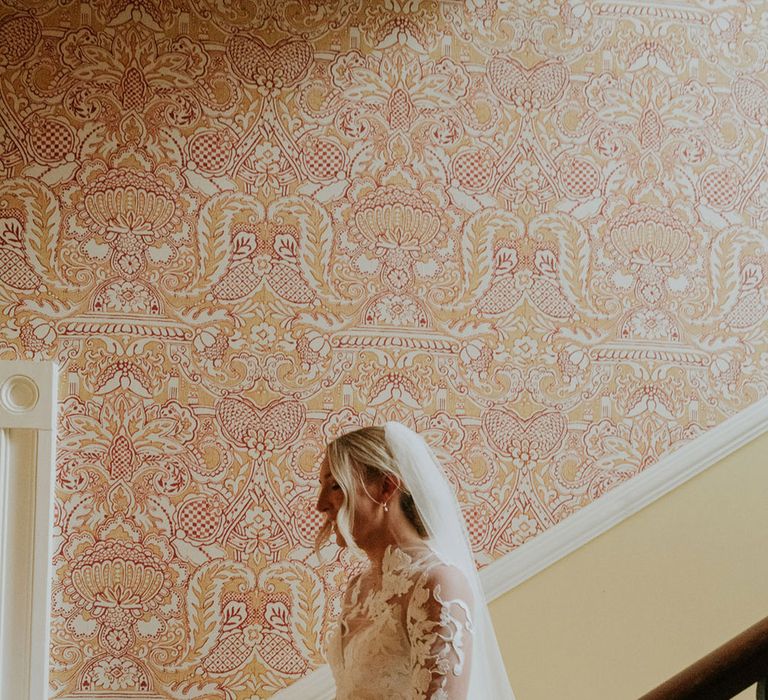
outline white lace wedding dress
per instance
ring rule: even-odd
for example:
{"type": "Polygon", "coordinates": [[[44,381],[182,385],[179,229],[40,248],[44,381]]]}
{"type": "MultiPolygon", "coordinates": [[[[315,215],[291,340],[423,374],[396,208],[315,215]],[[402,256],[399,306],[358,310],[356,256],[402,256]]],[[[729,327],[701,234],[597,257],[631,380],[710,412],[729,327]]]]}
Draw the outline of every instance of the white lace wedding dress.
{"type": "Polygon", "coordinates": [[[370,572],[365,572],[351,581],[343,599],[340,623],[327,639],[326,656],[335,677],[338,700],[463,700],[467,697],[472,656],[472,594],[464,575],[457,569],[442,562],[435,552],[425,546],[411,549],[389,547],[384,554],[381,581],[376,581],[370,572]]]}

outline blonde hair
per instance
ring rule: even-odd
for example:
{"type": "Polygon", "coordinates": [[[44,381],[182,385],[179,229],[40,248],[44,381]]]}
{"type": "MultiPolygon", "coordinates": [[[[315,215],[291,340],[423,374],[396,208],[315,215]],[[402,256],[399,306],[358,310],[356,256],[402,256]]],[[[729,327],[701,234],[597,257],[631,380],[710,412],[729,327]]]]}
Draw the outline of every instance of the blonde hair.
{"type": "MultiPolygon", "coordinates": [[[[358,548],[351,533],[355,504],[356,480],[363,488],[367,493],[366,485],[388,474],[397,477],[400,483],[400,505],[408,519],[422,538],[427,538],[427,533],[411,495],[404,487],[399,467],[386,442],[385,429],[379,426],[372,426],[358,429],[340,436],[328,444],[326,453],[331,474],[342,490],[345,499],[336,518],[337,526],[347,545],[354,549],[358,548]]],[[[316,537],[316,549],[318,550],[328,541],[332,528],[332,523],[328,520],[316,537]]]]}

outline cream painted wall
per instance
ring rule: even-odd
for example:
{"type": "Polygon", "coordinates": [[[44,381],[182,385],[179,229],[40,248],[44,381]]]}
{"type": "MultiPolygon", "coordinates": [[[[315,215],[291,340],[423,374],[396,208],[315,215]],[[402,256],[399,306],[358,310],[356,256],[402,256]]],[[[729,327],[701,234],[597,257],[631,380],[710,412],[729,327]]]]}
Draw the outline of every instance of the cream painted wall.
{"type": "MultiPolygon", "coordinates": [[[[768,434],[763,435],[694,479],[490,604],[506,665],[518,700],[620,700],[638,697],[768,614],[768,558],[766,554],[766,504],[768,497],[768,434]]],[[[754,690],[742,693],[738,698],[755,697],[754,690]]]]}

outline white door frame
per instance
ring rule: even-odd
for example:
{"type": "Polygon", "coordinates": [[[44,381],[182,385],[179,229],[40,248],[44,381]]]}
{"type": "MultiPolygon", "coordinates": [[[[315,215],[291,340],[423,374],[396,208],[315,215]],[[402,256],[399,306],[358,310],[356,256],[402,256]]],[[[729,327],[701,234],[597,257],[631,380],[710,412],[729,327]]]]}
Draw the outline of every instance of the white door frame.
{"type": "Polygon", "coordinates": [[[44,700],[48,695],[50,603],[52,573],[51,562],[51,544],[55,449],[57,368],[54,362],[0,361],[0,698],[24,700],[44,700]]]}

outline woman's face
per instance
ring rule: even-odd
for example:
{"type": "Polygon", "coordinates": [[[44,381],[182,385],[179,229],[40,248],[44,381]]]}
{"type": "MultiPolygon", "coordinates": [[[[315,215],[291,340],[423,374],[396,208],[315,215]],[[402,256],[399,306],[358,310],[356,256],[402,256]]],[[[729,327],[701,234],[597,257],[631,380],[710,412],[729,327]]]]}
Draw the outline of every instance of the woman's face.
{"type": "MultiPolygon", "coordinates": [[[[370,494],[373,485],[368,486],[368,492],[364,489],[357,479],[355,479],[355,509],[352,525],[352,534],[357,544],[362,548],[377,535],[381,526],[380,521],[382,517],[380,504],[374,500],[370,494]]],[[[333,531],[336,536],[337,544],[341,547],[348,546],[336,524],[336,518],[344,502],[344,493],[341,487],[335,480],[332,474],[326,457],[322,463],[319,476],[320,486],[316,507],[321,512],[333,523],[333,531]]]]}

